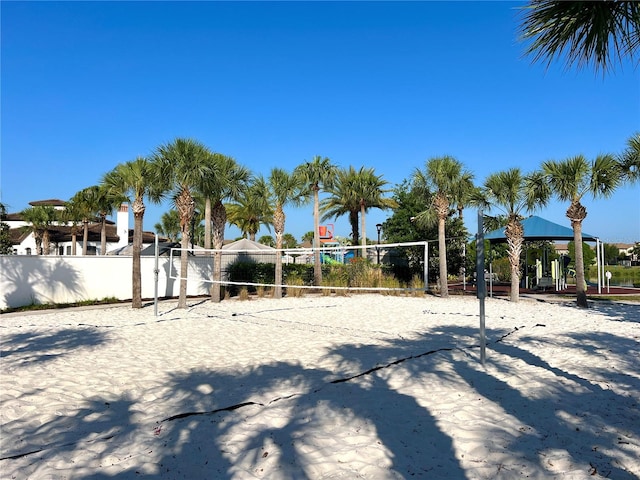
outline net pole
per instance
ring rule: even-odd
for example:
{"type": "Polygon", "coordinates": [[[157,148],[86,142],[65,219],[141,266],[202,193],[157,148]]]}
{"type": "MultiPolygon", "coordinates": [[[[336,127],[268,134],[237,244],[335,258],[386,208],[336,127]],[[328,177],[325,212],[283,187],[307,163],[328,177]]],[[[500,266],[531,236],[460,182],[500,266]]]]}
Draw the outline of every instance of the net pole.
{"type": "Polygon", "coordinates": [[[158,317],[158,292],[159,270],[159,250],[158,237],[156,233],[155,238],[155,250],[154,257],[155,255],[154,272],[154,316],[158,317]]]}
{"type": "Polygon", "coordinates": [[[485,308],[486,286],[484,275],[484,243],[483,220],[483,213],[480,208],[478,211],[478,231],[476,239],[476,248],[477,256],[476,261],[477,293],[477,297],[479,301],[480,331],[480,350],[481,362],[484,367],[486,359],[485,313],[485,308]]]}
{"type": "Polygon", "coordinates": [[[424,249],[424,259],[423,272],[424,278],[425,292],[429,292],[428,279],[428,242],[425,242],[424,249]]]}

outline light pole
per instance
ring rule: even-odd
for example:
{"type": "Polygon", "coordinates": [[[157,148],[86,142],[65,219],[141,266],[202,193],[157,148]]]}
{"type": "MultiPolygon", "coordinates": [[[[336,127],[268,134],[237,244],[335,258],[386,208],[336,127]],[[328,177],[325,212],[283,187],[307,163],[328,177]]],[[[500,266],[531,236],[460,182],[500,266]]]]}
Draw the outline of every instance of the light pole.
{"type": "Polygon", "coordinates": [[[378,223],[377,225],[376,223],[377,235],[377,248],[376,246],[377,254],[377,264],[380,264],[380,251],[379,247],[381,240],[381,236],[382,224],[378,223]]]}

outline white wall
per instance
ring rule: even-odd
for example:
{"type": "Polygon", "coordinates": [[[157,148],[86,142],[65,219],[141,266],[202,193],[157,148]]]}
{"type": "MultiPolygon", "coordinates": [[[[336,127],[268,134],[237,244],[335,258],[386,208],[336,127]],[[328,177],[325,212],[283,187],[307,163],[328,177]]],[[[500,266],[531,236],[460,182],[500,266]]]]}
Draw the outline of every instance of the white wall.
{"type": "MultiPolygon", "coordinates": [[[[0,257],[0,309],[13,308],[33,304],[70,303],[85,300],[100,300],[109,296],[128,301],[132,298],[132,256],[36,256],[8,255],[0,257]]],[[[204,280],[212,278],[212,259],[204,257],[189,257],[188,284],[187,295],[207,295],[212,284],[204,280]]],[[[162,256],[159,260],[158,289],[158,297],[177,297],[179,293],[179,281],[169,278],[170,259],[162,256]]],[[[155,257],[141,257],[142,283],[142,299],[154,299],[154,279],[155,257]]],[[[173,258],[173,277],[179,276],[180,258],[173,258]]]]}

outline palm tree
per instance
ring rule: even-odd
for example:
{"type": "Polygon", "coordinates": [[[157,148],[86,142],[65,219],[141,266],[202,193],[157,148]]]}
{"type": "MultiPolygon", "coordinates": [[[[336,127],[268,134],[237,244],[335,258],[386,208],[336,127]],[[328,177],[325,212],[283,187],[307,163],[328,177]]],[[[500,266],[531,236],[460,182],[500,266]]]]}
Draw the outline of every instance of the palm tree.
{"type": "Polygon", "coordinates": [[[579,307],[588,308],[587,300],[582,241],[582,223],[587,215],[587,211],[580,201],[587,194],[591,194],[595,198],[608,198],[623,181],[620,171],[620,165],[612,155],[599,155],[594,161],[590,162],[582,155],[572,157],[562,161],[545,161],[542,165],[542,170],[553,193],[562,201],[569,201],[570,205],[566,212],[574,231],[577,303],[579,307]]]}
{"type": "Polygon", "coordinates": [[[603,73],[609,69],[612,63],[612,57],[622,63],[623,56],[628,55],[634,62],[640,42],[640,3],[632,1],[598,1],[576,2],[560,0],[532,0],[524,9],[524,14],[520,28],[522,39],[530,42],[525,54],[533,54],[534,61],[546,60],[548,66],[556,57],[565,57],[567,67],[577,64],[579,68],[593,62],[596,71],[602,69],[603,73]]]}
{"type": "Polygon", "coordinates": [[[52,206],[46,205],[37,205],[39,206],[30,207],[22,211],[21,215],[24,221],[30,223],[29,230],[33,233],[36,244],[36,251],[37,255],[50,255],[50,242],[49,229],[58,219],[58,212],[52,206]]]}
{"type": "Polygon", "coordinates": [[[160,222],[156,223],[154,227],[157,233],[168,238],[170,242],[178,242],[180,235],[180,219],[177,211],[172,209],[161,215],[160,222]]]}
{"type": "Polygon", "coordinates": [[[290,203],[299,204],[302,198],[301,193],[305,185],[298,176],[289,173],[283,169],[279,168],[272,168],[268,182],[270,190],[269,197],[273,199],[275,206],[273,214],[273,222],[276,238],[275,247],[277,250],[275,266],[275,279],[274,298],[282,298],[282,287],[281,289],[283,275],[282,270],[282,252],[286,217],[284,211],[284,206],[290,203]]]}
{"type": "Polygon", "coordinates": [[[102,184],[111,198],[126,199],[132,206],[134,221],[132,263],[132,308],[142,308],[141,281],[141,255],[143,235],[143,221],[146,208],[144,201],[145,196],[154,203],[158,203],[162,199],[164,186],[153,164],[147,159],[142,156],[135,159],[118,165],[111,171],[105,174],[102,179],[102,184]]]}
{"type": "Polygon", "coordinates": [[[461,190],[458,183],[463,181],[472,185],[473,175],[463,169],[462,163],[450,156],[434,157],[427,161],[425,170],[416,169],[413,176],[414,187],[424,195],[430,197],[431,203],[431,208],[417,215],[415,221],[419,224],[426,225],[437,220],[438,228],[439,262],[440,288],[442,297],[448,297],[448,293],[445,222],[450,213],[451,204],[457,204],[460,199],[458,195],[461,190]]]}
{"type": "Polygon", "coordinates": [[[78,225],[83,223],[84,215],[82,211],[82,206],[77,204],[72,197],[68,202],[65,203],[65,208],[60,213],[60,219],[66,224],[70,224],[71,236],[71,255],[75,256],[77,252],[77,241],[78,225]]]}
{"type": "Polygon", "coordinates": [[[520,259],[524,237],[524,230],[521,222],[523,212],[531,212],[537,208],[545,205],[549,197],[549,191],[545,187],[544,176],[539,172],[524,176],[518,167],[492,174],[486,178],[482,192],[482,197],[486,208],[494,208],[500,210],[505,214],[507,222],[505,232],[509,249],[509,259],[511,270],[511,288],[510,299],[513,303],[519,301],[520,259]]]}
{"type": "MultiPolygon", "coordinates": [[[[224,241],[224,231],[227,220],[226,208],[223,201],[227,199],[238,200],[246,189],[246,185],[250,178],[250,173],[248,169],[240,165],[231,157],[218,153],[209,153],[204,160],[209,170],[209,174],[202,177],[197,185],[198,193],[205,198],[205,248],[221,249],[224,241]]],[[[222,278],[221,261],[221,253],[217,250],[214,254],[213,267],[213,282],[210,290],[212,302],[221,302],[221,282],[222,278]]]]}
{"type": "Polygon", "coordinates": [[[93,192],[92,197],[93,195],[94,206],[96,213],[101,225],[101,255],[106,255],[106,217],[111,214],[120,206],[122,202],[127,201],[126,197],[122,195],[118,195],[111,192],[107,186],[103,185],[98,185],[91,188],[93,192]]]}
{"type": "Polygon", "coordinates": [[[634,133],[629,139],[627,143],[627,147],[623,153],[619,157],[619,161],[621,168],[623,177],[626,182],[633,183],[640,181],[640,133],[634,133]]]}
{"type": "Polygon", "coordinates": [[[247,188],[245,193],[234,203],[230,203],[225,205],[227,213],[227,221],[231,224],[237,226],[241,231],[244,238],[248,236],[251,241],[255,241],[256,234],[264,224],[269,229],[272,221],[273,211],[269,203],[269,187],[263,176],[260,175],[252,179],[247,188]]]}
{"type": "Polygon", "coordinates": [[[158,146],[153,157],[153,161],[157,166],[160,178],[164,183],[164,190],[173,192],[174,203],[180,217],[181,249],[180,291],[179,293],[178,308],[186,308],[188,257],[191,223],[195,210],[194,192],[210,177],[215,175],[208,160],[212,154],[205,145],[193,139],[177,138],[172,142],[158,146]]]}
{"type": "Polygon", "coordinates": [[[313,239],[314,257],[314,283],[318,286],[322,284],[322,274],[320,258],[319,225],[319,193],[321,189],[331,188],[334,183],[339,168],[332,164],[328,157],[315,156],[311,161],[305,162],[294,169],[294,175],[298,177],[307,187],[307,194],[313,194],[314,210],[314,235],[313,239]]]}
{"type": "Polygon", "coordinates": [[[321,209],[324,213],[323,220],[348,213],[352,232],[352,240],[354,245],[361,244],[366,247],[366,223],[365,219],[366,211],[371,208],[379,208],[384,209],[396,207],[397,203],[391,199],[384,198],[383,195],[389,191],[382,188],[389,183],[380,176],[375,175],[373,168],[362,167],[358,170],[351,166],[349,168],[339,170],[333,186],[327,190],[330,196],[322,202],[321,209]],[[360,215],[360,223],[362,234],[361,240],[359,234],[359,223],[358,215],[360,215]]]}
{"type": "Polygon", "coordinates": [[[82,218],[83,230],[83,244],[82,255],[87,255],[88,251],[88,239],[89,223],[95,220],[99,210],[99,187],[94,185],[83,189],[74,194],[70,201],[73,204],[76,211],[75,214],[82,218]]]}

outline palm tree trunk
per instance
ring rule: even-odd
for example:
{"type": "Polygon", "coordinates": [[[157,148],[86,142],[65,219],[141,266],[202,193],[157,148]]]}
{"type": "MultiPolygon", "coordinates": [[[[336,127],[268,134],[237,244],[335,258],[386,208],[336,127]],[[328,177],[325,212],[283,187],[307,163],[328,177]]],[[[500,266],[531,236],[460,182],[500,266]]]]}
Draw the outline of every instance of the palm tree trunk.
{"type": "Polygon", "coordinates": [[[132,308],[142,308],[141,279],[141,255],[143,236],[143,219],[145,208],[142,198],[136,198],[132,204],[133,215],[134,219],[133,245],[132,252],[132,308]]]}
{"type": "Polygon", "coordinates": [[[572,224],[574,234],[575,252],[576,280],[577,306],[584,308],[588,307],[586,291],[586,284],[584,262],[582,236],[582,221],[574,221],[572,224]]]}
{"type": "Polygon", "coordinates": [[[71,229],[71,244],[72,242],[71,249],[71,255],[75,257],[77,250],[76,251],[77,242],[77,230],[75,224],[74,224],[71,229]]]}
{"type": "MultiPolygon", "coordinates": [[[[361,243],[362,247],[366,247],[366,231],[365,208],[365,204],[362,200],[360,203],[361,228],[362,234],[361,239],[361,243]]],[[[365,259],[366,257],[366,248],[362,248],[362,254],[365,259]]]]}
{"type": "Polygon", "coordinates": [[[276,241],[275,277],[274,298],[282,298],[282,287],[281,287],[283,275],[282,264],[282,255],[281,248],[282,250],[283,237],[285,222],[285,215],[281,204],[277,204],[275,210],[273,219],[276,241]]]}
{"type": "Polygon", "coordinates": [[[211,232],[212,228],[211,223],[212,214],[211,209],[211,199],[207,196],[205,200],[205,211],[204,220],[205,224],[204,229],[204,249],[211,249],[212,240],[211,239],[211,232]]]}
{"type": "Polygon", "coordinates": [[[188,255],[190,236],[190,228],[191,220],[194,214],[195,207],[193,199],[190,192],[187,188],[183,188],[176,200],[176,206],[180,217],[181,239],[181,250],[180,283],[179,298],[177,308],[187,308],[187,303],[186,299],[187,295],[188,255]]]}
{"type": "Polygon", "coordinates": [[[519,302],[520,259],[523,239],[523,228],[520,222],[515,218],[511,218],[505,229],[505,234],[509,248],[509,258],[511,273],[511,283],[510,302],[519,302]]]}
{"type": "Polygon", "coordinates": [[[314,250],[314,284],[319,287],[322,283],[322,273],[320,257],[319,225],[319,188],[314,186],[314,240],[313,244],[314,250]]]}
{"type": "MultiPolygon", "coordinates": [[[[226,210],[222,202],[218,200],[212,209],[212,217],[213,229],[212,233],[213,247],[216,251],[222,249],[224,238],[224,229],[226,221],[226,210]]],[[[214,253],[213,264],[213,282],[210,291],[210,300],[218,304],[221,300],[221,291],[222,287],[221,283],[222,279],[222,273],[221,262],[222,256],[221,252],[218,251],[214,253]]]]}
{"type": "Polygon", "coordinates": [[[45,255],[49,255],[50,253],[50,239],[49,230],[45,228],[42,235],[43,253],[45,255]]]}
{"type": "Polygon", "coordinates": [[[352,234],[352,242],[354,246],[360,244],[359,237],[359,225],[358,212],[353,210],[349,212],[349,221],[351,226],[352,234]]]}
{"type": "MultiPolygon", "coordinates": [[[[446,217],[443,216],[439,216],[438,221],[438,233],[439,255],[439,265],[440,283],[441,297],[446,298],[449,296],[448,291],[447,266],[446,250],[445,221],[446,217]]],[[[425,262],[429,259],[425,258],[425,262]]]]}
{"type": "Polygon", "coordinates": [[[587,215],[586,208],[578,201],[573,201],[566,212],[566,216],[570,219],[574,235],[575,251],[576,282],[577,306],[583,308],[587,308],[588,306],[586,291],[586,285],[583,253],[582,232],[582,222],[587,215]]]}
{"type": "Polygon", "coordinates": [[[88,249],[88,220],[84,220],[83,222],[84,226],[83,233],[83,244],[82,255],[85,256],[87,255],[88,249]]]}
{"type": "Polygon", "coordinates": [[[101,255],[105,255],[106,253],[106,215],[105,215],[101,213],[100,215],[101,219],[101,255]]]}

